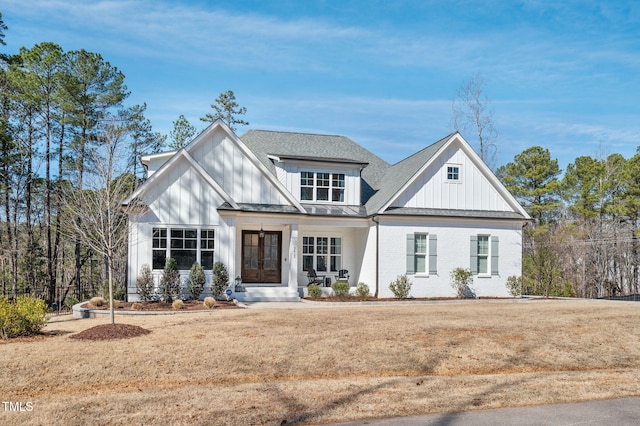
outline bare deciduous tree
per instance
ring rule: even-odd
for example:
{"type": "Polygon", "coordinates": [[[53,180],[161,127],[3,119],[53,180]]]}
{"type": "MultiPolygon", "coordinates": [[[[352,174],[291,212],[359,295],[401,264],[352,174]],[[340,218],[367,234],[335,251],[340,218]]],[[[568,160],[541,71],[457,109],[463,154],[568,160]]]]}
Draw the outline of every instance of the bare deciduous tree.
{"type": "Polygon", "coordinates": [[[114,284],[114,265],[117,257],[122,255],[122,249],[126,247],[127,235],[127,216],[121,207],[123,201],[130,192],[130,187],[133,183],[133,176],[126,172],[127,161],[126,142],[128,127],[112,118],[100,124],[99,142],[95,148],[87,152],[87,158],[92,165],[85,175],[85,189],[68,188],[65,198],[66,208],[75,209],[75,214],[82,220],[78,221],[71,215],[66,215],[69,219],[66,224],[70,236],[78,235],[82,243],[95,252],[103,256],[107,264],[107,271],[109,285],[110,317],[111,323],[114,324],[114,300],[113,296],[114,284]]]}
{"type": "Polygon", "coordinates": [[[496,143],[498,134],[494,126],[493,113],[490,102],[484,94],[485,79],[478,73],[473,75],[470,79],[462,83],[457,90],[452,106],[453,112],[453,122],[455,130],[462,132],[465,131],[472,131],[477,135],[478,147],[478,153],[484,162],[492,168],[495,168],[495,158],[497,151],[497,147],[496,143]]]}

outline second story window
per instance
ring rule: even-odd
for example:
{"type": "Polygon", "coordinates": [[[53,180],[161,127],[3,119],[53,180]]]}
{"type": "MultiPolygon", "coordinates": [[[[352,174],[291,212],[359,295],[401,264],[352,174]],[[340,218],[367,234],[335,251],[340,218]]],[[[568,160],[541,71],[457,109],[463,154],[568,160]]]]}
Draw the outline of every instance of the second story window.
{"type": "Polygon", "coordinates": [[[345,198],[345,174],[337,173],[311,172],[301,172],[300,199],[304,201],[335,202],[344,202],[345,198]]]}
{"type": "Polygon", "coordinates": [[[330,173],[316,173],[316,201],[329,201],[330,177],[330,173]]]}
{"type": "Polygon", "coordinates": [[[301,172],[301,200],[308,200],[312,201],[314,198],[314,172],[301,172]]]}

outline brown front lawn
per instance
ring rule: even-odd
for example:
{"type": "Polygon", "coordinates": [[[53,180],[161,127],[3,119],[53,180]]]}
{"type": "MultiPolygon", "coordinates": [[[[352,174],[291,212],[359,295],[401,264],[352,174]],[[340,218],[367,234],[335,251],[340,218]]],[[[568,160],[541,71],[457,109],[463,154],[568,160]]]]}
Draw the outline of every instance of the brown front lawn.
{"type": "Polygon", "coordinates": [[[33,403],[29,412],[0,412],[1,424],[279,424],[324,423],[362,419],[640,395],[640,303],[596,301],[489,301],[392,306],[329,307],[321,309],[226,309],[185,315],[116,317],[116,321],[150,329],[150,334],[119,340],[72,340],[71,335],[108,322],[107,318],[71,320],[70,316],[54,317],[46,327],[49,337],[0,342],[0,391],[3,401],[33,403]]]}

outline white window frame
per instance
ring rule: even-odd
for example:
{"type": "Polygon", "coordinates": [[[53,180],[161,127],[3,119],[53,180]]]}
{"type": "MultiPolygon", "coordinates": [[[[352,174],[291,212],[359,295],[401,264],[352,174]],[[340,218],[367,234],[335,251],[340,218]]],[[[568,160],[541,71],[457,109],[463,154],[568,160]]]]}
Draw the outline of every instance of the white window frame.
{"type": "Polygon", "coordinates": [[[304,235],[302,238],[302,257],[301,255],[302,265],[301,270],[306,273],[309,270],[305,270],[305,257],[312,257],[311,267],[320,275],[337,273],[341,269],[343,269],[343,237],[335,235],[304,235]],[[324,259],[326,270],[318,269],[319,259],[324,259]],[[332,265],[336,265],[336,270],[332,269],[332,265]],[[314,241],[310,245],[310,238],[314,241]],[[323,244],[318,244],[320,240],[323,244]],[[326,246],[324,243],[326,240],[326,246]]]}
{"type": "Polygon", "coordinates": [[[317,203],[328,203],[344,204],[346,198],[345,194],[347,173],[302,170],[300,173],[300,200],[317,203]],[[312,198],[303,198],[303,189],[312,189],[312,198]],[[318,193],[322,190],[327,192],[327,199],[319,199],[318,193]],[[309,181],[312,182],[310,186],[309,181]]]}
{"type": "Polygon", "coordinates": [[[485,277],[491,277],[491,235],[487,234],[477,234],[477,266],[478,276],[485,277]],[[484,240],[486,239],[486,253],[481,254],[480,250],[481,244],[481,239],[484,240]],[[486,271],[481,271],[480,264],[481,266],[481,258],[485,259],[486,271]]]}
{"type": "MultiPolygon", "coordinates": [[[[165,261],[172,257],[171,236],[172,230],[179,230],[183,231],[192,230],[196,230],[196,235],[195,239],[196,243],[196,262],[202,266],[202,252],[213,252],[213,262],[215,265],[215,240],[217,237],[217,227],[213,226],[209,227],[196,227],[195,226],[156,226],[152,227],[152,251],[151,262],[152,270],[159,271],[165,268],[153,268],[153,251],[165,251],[165,261]],[[213,237],[209,238],[205,237],[204,231],[213,231],[213,237]],[[203,248],[203,243],[207,241],[211,243],[209,247],[203,248]]],[[[185,241],[184,235],[181,241],[185,241]]],[[[185,271],[189,269],[179,269],[185,271]]],[[[180,251],[185,249],[176,249],[180,251]]]]}
{"type": "Polygon", "coordinates": [[[429,240],[428,233],[414,233],[414,262],[415,274],[419,276],[429,276],[429,240]],[[422,252],[418,250],[418,239],[424,239],[424,251],[422,252]],[[418,261],[419,257],[423,259],[423,270],[419,270],[418,265],[418,261]]]}
{"type": "Polygon", "coordinates": [[[449,163],[445,165],[444,172],[445,182],[450,183],[461,183],[462,179],[462,165],[460,164],[449,163]]]}

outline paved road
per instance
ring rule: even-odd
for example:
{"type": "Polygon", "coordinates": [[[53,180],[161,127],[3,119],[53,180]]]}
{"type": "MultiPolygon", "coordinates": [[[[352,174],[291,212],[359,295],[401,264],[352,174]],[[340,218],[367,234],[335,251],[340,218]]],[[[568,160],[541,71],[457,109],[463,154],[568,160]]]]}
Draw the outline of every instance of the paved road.
{"type": "Polygon", "coordinates": [[[421,425],[448,426],[496,426],[501,425],[510,426],[551,425],[558,426],[581,425],[590,425],[623,426],[640,424],[640,398],[624,398],[618,399],[582,402],[578,403],[559,404],[517,408],[510,408],[437,414],[398,418],[361,421],[346,423],[340,423],[340,426],[358,426],[362,425],[377,426],[416,426],[421,425]]]}

